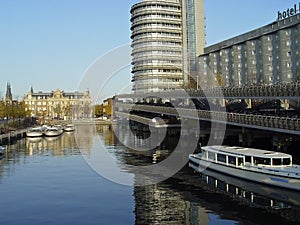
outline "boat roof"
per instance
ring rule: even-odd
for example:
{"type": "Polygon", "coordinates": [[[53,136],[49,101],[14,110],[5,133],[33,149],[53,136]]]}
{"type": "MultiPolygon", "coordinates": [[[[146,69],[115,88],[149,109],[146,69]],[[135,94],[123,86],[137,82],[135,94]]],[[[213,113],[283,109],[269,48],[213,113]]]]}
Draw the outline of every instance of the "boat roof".
{"type": "Polygon", "coordinates": [[[272,151],[259,149],[254,148],[250,148],[233,146],[205,146],[201,148],[205,150],[211,150],[219,152],[223,152],[224,154],[243,155],[259,157],[268,158],[282,158],[293,157],[289,154],[287,154],[285,153],[272,151]]]}

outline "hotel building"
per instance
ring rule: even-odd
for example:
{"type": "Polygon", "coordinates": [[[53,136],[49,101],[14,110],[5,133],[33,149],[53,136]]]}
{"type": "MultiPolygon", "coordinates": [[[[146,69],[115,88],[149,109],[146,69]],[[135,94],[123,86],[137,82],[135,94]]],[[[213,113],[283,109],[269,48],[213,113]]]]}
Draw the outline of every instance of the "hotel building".
{"type": "Polygon", "coordinates": [[[197,69],[197,56],[203,53],[205,45],[205,28],[204,5],[204,0],[145,0],[132,6],[131,12],[132,50],[132,71],[133,75],[132,80],[134,82],[133,91],[143,93],[152,92],[156,92],[169,89],[174,89],[188,85],[190,72],[197,69]]]}
{"type": "Polygon", "coordinates": [[[286,83],[300,81],[300,59],[299,55],[300,47],[300,14],[281,19],[280,16],[277,21],[252,31],[204,48],[204,54],[199,55],[199,65],[202,65],[198,72],[199,79],[201,88],[205,88],[213,86],[213,82],[217,80],[220,85],[226,87],[233,86],[270,85],[278,83],[286,83]]]}
{"type": "Polygon", "coordinates": [[[65,92],[58,89],[51,92],[39,92],[35,93],[31,87],[31,91],[25,96],[24,101],[26,106],[25,110],[31,112],[31,117],[44,117],[64,119],[69,119],[90,118],[92,115],[92,101],[90,96],[89,91],[81,92],[65,92]]]}

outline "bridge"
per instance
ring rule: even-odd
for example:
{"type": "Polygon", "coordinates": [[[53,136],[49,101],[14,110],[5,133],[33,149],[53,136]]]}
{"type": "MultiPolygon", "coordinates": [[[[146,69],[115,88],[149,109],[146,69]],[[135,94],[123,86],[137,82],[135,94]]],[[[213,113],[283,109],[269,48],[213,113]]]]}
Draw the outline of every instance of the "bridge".
{"type": "Polygon", "coordinates": [[[192,109],[183,104],[175,106],[170,105],[166,106],[162,104],[156,104],[150,105],[145,103],[145,99],[150,98],[177,99],[183,102],[187,99],[187,95],[190,99],[227,100],[237,100],[241,99],[246,100],[278,100],[289,101],[295,108],[299,107],[300,95],[300,82],[272,85],[270,86],[260,86],[217,88],[213,88],[205,90],[196,90],[192,89],[186,90],[175,90],[156,93],[138,94],[133,94],[117,95],[115,105],[115,115],[120,118],[125,118],[145,124],[155,126],[155,123],[151,123],[151,119],[155,117],[171,117],[176,118],[180,117],[188,119],[212,122],[221,123],[234,126],[250,128],[296,135],[300,135],[300,120],[299,111],[294,116],[286,115],[258,115],[250,112],[244,113],[232,112],[224,110],[210,109],[192,109]]]}

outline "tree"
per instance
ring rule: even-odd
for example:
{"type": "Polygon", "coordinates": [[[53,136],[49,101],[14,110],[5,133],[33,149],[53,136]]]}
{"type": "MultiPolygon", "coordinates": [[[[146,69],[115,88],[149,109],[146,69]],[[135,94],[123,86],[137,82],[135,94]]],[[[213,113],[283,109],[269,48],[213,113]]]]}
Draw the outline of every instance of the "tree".
{"type": "Polygon", "coordinates": [[[94,108],[94,113],[96,117],[99,117],[103,115],[103,104],[99,105],[95,105],[94,108]]]}
{"type": "Polygon", "coordinates": [[[6,116],[5,113],[5,104],[2,100],[0,103],[0,118],[2,119],[6,116]]]}
{"type": "Polygon", "coordinates": [[[60,117],[62,112],[62,108],[60,104],[57,104],[53,109],[53,111],[56,115],[59,119],[60,117]]]}
{"type": "Polygon", "coordinates": [[[74,110],[73,106],[70,104],[68,104],[68,105],[64,107],[64,113],[66,117],[71,118],[72,118],[73,114],[73,110],[74,110]]]}

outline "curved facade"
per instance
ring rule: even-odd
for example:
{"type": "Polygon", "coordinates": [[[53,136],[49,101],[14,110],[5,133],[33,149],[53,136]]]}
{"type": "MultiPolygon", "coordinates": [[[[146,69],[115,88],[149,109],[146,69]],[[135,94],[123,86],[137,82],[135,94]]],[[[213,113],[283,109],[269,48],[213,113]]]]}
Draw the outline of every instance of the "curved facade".
{"type": "Polygon", "coordinates": [[[133,91],[138,92],[155,92],[168,89],[175,89],[183,85],[183,57],[182,16],[181,4],[179,0],[169,0],[165,1],[153,0],[147,0],[136,4],[131,8],[132,54],[132,63],[133,83],[134,81],[133,91]]]}

